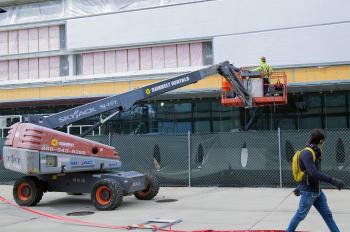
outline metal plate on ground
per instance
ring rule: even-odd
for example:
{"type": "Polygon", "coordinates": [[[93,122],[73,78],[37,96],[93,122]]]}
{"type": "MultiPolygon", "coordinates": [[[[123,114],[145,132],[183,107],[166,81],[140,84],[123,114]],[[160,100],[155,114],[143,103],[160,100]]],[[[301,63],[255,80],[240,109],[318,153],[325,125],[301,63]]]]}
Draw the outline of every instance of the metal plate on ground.
{"type": "Polygon", "coordinates": [[[182,222],[182,219],[175,219],[177,220],[169,219],[164,219],[156,218],[147,221],[143,223],[137,224],[131,226],[132,229],[150,229],[154,231],[158,231],[157,230],[166,228],[179,223],[182,222]]]}
{"type": "Polygon", "coordinates": [[[160,203],[167,203],[179,201],[176,199],[160,199],[162,200],[158,200],[155,202],[160,203]]]}
{"type": "Polygon", "coordinates": [[[65,214],[68,216],[82,216],[91,215],[95,213],[91,211],[77,211],[79,212],[73,212],[65,214]]]}

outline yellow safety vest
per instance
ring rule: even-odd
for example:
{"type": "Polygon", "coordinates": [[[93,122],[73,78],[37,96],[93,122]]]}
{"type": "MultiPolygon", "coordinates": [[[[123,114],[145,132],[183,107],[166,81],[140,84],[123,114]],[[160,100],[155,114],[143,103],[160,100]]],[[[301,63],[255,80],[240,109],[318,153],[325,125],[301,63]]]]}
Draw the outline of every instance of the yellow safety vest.
{"type": "Polygon", "coordinates": [[[260,66],[260,71],[262,72],[262,76],[265,77],[270,77],[271,73],[272,73],[272,70],[271,66],[265,63],[262,63],[260,66]]]}

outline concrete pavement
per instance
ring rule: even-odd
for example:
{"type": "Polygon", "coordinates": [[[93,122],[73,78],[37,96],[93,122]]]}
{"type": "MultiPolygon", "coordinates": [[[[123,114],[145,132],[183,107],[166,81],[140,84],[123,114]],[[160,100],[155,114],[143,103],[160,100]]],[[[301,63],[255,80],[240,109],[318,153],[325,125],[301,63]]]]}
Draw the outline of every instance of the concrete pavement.
{"type": "MultiPolygon", "coordinates": [[[[90,195],[76,196],[69,196],[64,193],[46,193],[40,203],[32,208],[48,213],[91,222],[125,226],[144,222],[152,218],[173,219],[180,219],[184,221],[171,228],[182,230],[199,230],[203,229],[230,230],[285,229],[293,215],[300,199],[291,194],[292,189],[266,188],[246,188],[202,187],[163,187],[153,201],[141,201],[132,196],[125,196],[122,206],[113,211],[97,211],[90,202],[90,195]],[[65,214],[77,211],[94,211],[93,215],[70,217],[65,214]],[[178,201],[166,203],[160,203],[156,201],[165,199],[174,199],[178,201]]],[[[105,229],[74,225],[56,220],[43,217],[0,202],[0,227],[2,232],[24,231],[29,232],[44,232],[72,231],[76,232],[103,231],[111,231],[111,229],[105,229]]],[[[335,190],[325,190],[328,201],[336,221],[342,231],[350,231],[350,190],[339,191],[335,190]]],[[[322,232],[328,230],[321,217],[316,210],[312,209],[305,221],[299,226],[298,230],[302,230],[322,232]]],[[[12,186],[0,185],[0,195],[12,201],[12,186]]]]}

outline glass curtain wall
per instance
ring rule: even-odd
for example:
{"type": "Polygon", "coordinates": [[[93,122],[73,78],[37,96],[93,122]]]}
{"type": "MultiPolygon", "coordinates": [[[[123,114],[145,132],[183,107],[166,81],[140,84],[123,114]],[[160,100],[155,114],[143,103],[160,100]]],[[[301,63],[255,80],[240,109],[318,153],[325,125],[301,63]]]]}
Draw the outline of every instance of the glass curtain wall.
{"type": "MultiPolygon", "coordinates": [[[[251,119],[252,111],[240,108],[226,107],[220,104],[220,98],[204,98],[202,99],[189,99],[146,102],[134,106],[130,111],[121,113],[102,127],[102,133],[135,134],[173,134],[198,133],[225,132],[243,129],[251,119]]],[[[279,126],[282,130],[293,129],[332,128],[350,128],[350,91],[340,91],[339,92],[292,94],[288,95],[288,104],[284,106],[273,106],[261,108],[256,112],[256,116],[251,128],[253,130],[276,130],[279,126]]],[[[49,106],[3,109],[0,111],[1,115],[45,114],[49,114],[61,111],[76,106],[75,104],[68,106],[49,106]]],[[[74,123],[77,125],[92,125],[98,121],[100,115],[74,123]]],[[[103,117],[105,117],[110,113],[106,113],[103,117]]]]}

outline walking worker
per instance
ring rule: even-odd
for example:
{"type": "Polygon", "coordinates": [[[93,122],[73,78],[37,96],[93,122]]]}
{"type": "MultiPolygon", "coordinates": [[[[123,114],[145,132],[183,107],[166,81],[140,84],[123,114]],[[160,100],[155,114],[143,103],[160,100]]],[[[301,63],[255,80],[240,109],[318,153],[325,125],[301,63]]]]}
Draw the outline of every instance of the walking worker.
{"type": "Polygon", "coordinates": [[[267,57],[264,56],[260,57],[260,66],[250,71],[257,71],[261,72],[263,78],[264,88],[264,96],[270,95],[269,94],[269,86],[270,82],[269,79],[272,72],[272,70],[271,66],[266,63],[266,58],[267,57]]]}
{"type": "Polygon", "coordinates": [[[335,186],[340,190],[345,186],[343,181],[321,172],[321,149],[325,140],[325,134],[319,129],[312,130],[310,138],[306,148],[301,151],[299,158],[300,158],[299,162],[300,168],[304,173],[301,181],[298,187],[294,190],[294,194],[301,197],[298,209],[291,221],[286,231],[289,232],[294,232],[298,225],[307,215],[312,206],[314,206],[320,214],[331,232],[340,232],[334,220],[328,205],[326,197],[320,186],[320,181],[329,183],[335,186]]]}

